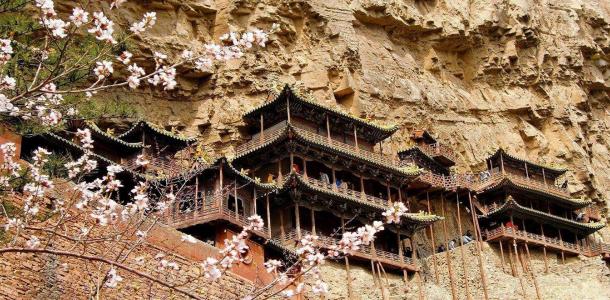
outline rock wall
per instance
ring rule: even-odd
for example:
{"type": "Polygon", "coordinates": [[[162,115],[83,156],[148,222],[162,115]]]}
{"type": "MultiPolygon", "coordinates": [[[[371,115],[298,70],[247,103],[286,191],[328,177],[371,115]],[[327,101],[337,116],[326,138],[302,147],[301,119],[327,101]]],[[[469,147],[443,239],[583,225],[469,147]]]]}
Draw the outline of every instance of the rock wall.
{"type": "Polygon", "coordinates": [[[365,116],[382,123],[399,124],[402,129],[385,144],[387,153],[404,147],[411,127],[429,129],[459,154],[459,170],[479,169],[489,152],[499,147],[526,158],[569,167],[570,190],[577,196],[587,196],[604,206],[610,198],[610,173],[608,91],[608,66],[610,5],[605,1],[548,1],[535,2],[520,0],[496,1],[461,1],[439,0],[402,1],[349,0],[329,1],[270,0],[258,1],[236,0],[180,1],[127,2],[118,22],[131,22],[145,10],[158,10],[158,27],[133,45],[145,56],[156,50],[177,54],[186,47],[198,47],[229,30],[241,30],[253,27],[269,29],[274,22],[281,27],[266,49],[250,52],[244,58],[219,65],[208,73],[196,74],[182,70],[179,91],[169,93],[147,90],[115,93],[112,97],[153,109],[141,110],[142,115],[163,125],[183,128],[190,134],[199,136],[212,152],[227,152],[244,137],[240,133],[241,113],[265,101],[270,91],[285,84],[296,85],[305,93],[330,106],[336,105],[356,115],[365,116]],[[354,91],[345,95],[345,86],[354,91]]]}
{"type": "MultiPolygon", "coordinates": [[[[149,90],[122,91],[102,96],[130,102],[141,108],[142,115],[164,126],[174,126],[198,137],[212,154],[228,154],[243,139],[241,113],[265,101],[271,91],[285,84],[291,84],[326,105],[339,107],[354,114],[384,123],[400,124],[402,129],[383,146],[388,154],[406,145],[411,127],[429,129],[459,154],[458,171],[478,170],[491,150],[501,147],[521,157],[568,167],[569,190],[575,195],[592,198],[608,214],[610,199],[610,167],[609,58],[610,3],[599,0],[501,0],[456,1],[452,0],[309,0],[240,0],[172,1],[129,1],[118,22],[132,22],[146,10],[157,10],[159,18],[158,27],[134,45],[145,57],[156,49],[177,55],[183,48],[196,47],[230,30],[240,30],[252,27],[269,28],[275,22],[281,27],[266,49],[249,53],[244,58],[217,66],[209,72],[195,73],[182,70],[179,91],[167,93],[149,90]]],[[[608,269],[594,258],[551,267],[551,273],[537,277],[543,298],[564,299],[573,298],[596,299],[589,291],[598,291],[607,299],[608,269]]],[[[524,298],[518,279],[498,269],[498,252],[486,246],[484,258],[493,298],[502,299],[524,298]]],[[[448,299],[451,289],[445,279],[439,286],[431,285],[430,273],[426,273],[426,293],[430,299],[448,299]]],[[[358,290],[363,299],[380,297],[366,280],[358,290]]],[[[480,279],[468,277],[469,283],[480,299],[480,279]]],[[[539,254],[533,250],[533,267],[541,275],[539,254]]],[[[536,296],[532,283],[523,285],[528,299],[536,296]]],[[[610,231],[604,228],[605,241],[610,241],[610,231]]],[[[342,281],[331,276],[335,286],[341,286],[342,281]]],[[[468,276],[476,276],[476,263],[468,276]]],[[[368,276],[355,267],[360,278],[368,276]]],[[[391,280],[398,287],[399,278],[391,280]]],[[[456,277],[461,270],[455,265],[456,277]]],[[[339,271],[330,266],[331,274],[339,271]]]]}

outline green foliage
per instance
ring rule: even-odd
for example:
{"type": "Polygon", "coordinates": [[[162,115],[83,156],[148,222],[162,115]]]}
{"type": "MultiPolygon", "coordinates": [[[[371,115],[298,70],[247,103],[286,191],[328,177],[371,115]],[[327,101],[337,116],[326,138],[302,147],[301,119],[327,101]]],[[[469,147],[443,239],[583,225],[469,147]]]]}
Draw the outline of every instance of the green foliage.
{"type": "Polygon", "coordinates": [[[75,107],[79,112],[79,117],[89,120],[97,120],[103,118],[133,118],[138,116],[137,111],[133,105],[127,102],[115,99],[111,100],[84,100],[84,101],[77,97],[71,97],[65,99],[66,104],[75,107]]]}
{"type": "Polygon", "coordinates": [[[54,178],[68,178],[68,171],[65,164],[73,160],[70,155],[64,154],[53,153],[47,157],[48,161],[44,166],[43,171],[51,177],[54,178]]]}

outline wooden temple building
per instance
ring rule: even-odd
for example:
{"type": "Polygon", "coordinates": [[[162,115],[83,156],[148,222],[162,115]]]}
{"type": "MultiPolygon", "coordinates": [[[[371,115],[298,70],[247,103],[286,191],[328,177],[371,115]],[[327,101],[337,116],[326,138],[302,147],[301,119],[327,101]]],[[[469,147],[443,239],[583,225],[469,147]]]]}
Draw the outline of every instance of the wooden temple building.
{"type": "MultiPolygon", "coordinates": [[[[449,247],[450,235],[446,216],[457,216],[458,228],[454,231],[459,241],[468,229],[474,231],[473,240],[498,245],[501,252],[518,245],[556,252],[560,255],[610,255],[610,247],[593,243],[588,236],[604,226],[598,213],[591,208],[591,201],[572,198],[559,179],[567,170],[541,165],[517,158],[501,149],[487,159],[487,170],[476,174],[456,174],[449,170],[458,160],[450,146],[440,144],[427,130],[412,130],[410,147],[390,155],[383,154],[382,143],[400,129],[395,126],[382,126],[298,96],[286,86],[278,95],[243,115],[247,140],[236,147],[232,156],[203,161],[193,156],[193,146],[197,140],[173,133],[146,121],[139,121],[121,135],[111,135],[89,122],[74,122],[63,134],[49,133],[24,139],[22,155],[27,156],[36,146],[45,145],[55,152],[67,153],[76,158],[86,151],[79,146],[74,137],[77,128],[90,128],[94,141],[94,156],[102,167],[118,163],[126,168],[120,178],[127,183],[120,199],[128,199],[129,185],[144,179],[157,181],[175,194],[177,201],[163,216],[164,223],[217,247],[243,227],[250,215],[259,214],[265,222],[265,229],[252,233],[249,258],[236,272],[255,283],[267,280],[262,264],[266,259],[291,257],[300,239],[308,233],[316,234],[322,247],[337,243],[343,232],[384,218],[381,214],[394,202],[402,202],[411,210],[399,224],[387,225],[370,247],[363,247],[341,262],[368,266],[407,273],[419,272],[421,266],[417,259],[437,253],[437,246],[449,247]],[[135,164],[138,154],[150,162],[146,169],[135,164]],[[450,206],[457,210],[457,215],[449,212],[450,206]]],[[[462,264],[466,258],[462,251],[462,264]]]]}

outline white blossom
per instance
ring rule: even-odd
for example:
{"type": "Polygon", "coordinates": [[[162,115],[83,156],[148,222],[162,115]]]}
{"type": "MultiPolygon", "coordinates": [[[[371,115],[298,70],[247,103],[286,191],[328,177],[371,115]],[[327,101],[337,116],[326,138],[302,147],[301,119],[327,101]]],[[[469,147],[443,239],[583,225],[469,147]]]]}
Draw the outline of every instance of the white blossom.
{"type": "Polygon", "coordinates": [[[88,22],[89,18],[89,13],[78,7],[75,7],[72,12],[72,14],[69,18],[77,28],[88,22]]]}
{"type": "Polygon", "coordinates": [[[132,58],[133,54],[127,51],[123,51],[117,58],[118,61],[126,65],[130,63],[130,59],[132,58]]]}
{"type": "Polygon", "coordinates": [[[117,287],[118,283],[122,281],[123,279],[117,272],[115,268],[116,267],[112,267],[106,276],[106,280],[105,285],[108,287],[113,288],[117,287]]]}
{"type": "Polygon", "coordinates": [[[94,73],[98,78],[100,80],[104,79],[106,77],[110,76],[114,71],[113,67],[111,62],[107,61],[103,61],[99,62],[96,62],[96,68],[94,69],[94,73]]]}
{"type": "Polygon", "coordinates": [[[32,249],[37,248],[39,245],[40,247],[40,242],[39,238],[35,236],[31,236],[29,240],[27,241],[26,242],[26,247],[32,249]]]}

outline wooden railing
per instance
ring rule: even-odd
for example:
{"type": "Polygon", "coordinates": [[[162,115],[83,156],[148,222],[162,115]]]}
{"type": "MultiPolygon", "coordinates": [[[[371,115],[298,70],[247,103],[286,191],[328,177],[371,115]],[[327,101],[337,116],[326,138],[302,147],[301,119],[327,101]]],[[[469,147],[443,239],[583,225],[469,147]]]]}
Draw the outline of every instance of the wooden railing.
{"type": "Polygon", "coordinates": [[[550,184],[542,182],[538,180],[532,179],[527,178],[526,176],[509,173],[503,173],[500,171],[495,171],[493,172],[488,172],[489,176],[480,176],[473,181],[473,188],[480,189],[484,187],[490,183],[496,182],[504,178],[507,178],[516,183],[530,187],[534,189],[541,190],[546,192],[552,194],[562,197],[569,197],[570,195],[566,189],[559,187],[552,183],[550,184]]]}
{"type": "Polygon", "coordinates": [[[388,207],[388,202],[387,200],[372,196],[365,193],[336,185],[337,184],[326,183],[320,180],[309,177],[302,177],[306,182],[313,186],[326,189],[327,190],[341,193],[358,199],[363,202],[367,202],[371,204],[386,207],[388,207]]]}
{"type": "MultiPolygon", "coordinates": [[[[148,157],[146,158],[149,162],[144,171],[151,172],[155,172],[170,176],[175,175],[181,174],[185,169],[178,164],[177,164],[175,159],[163,157],[148,157]]],[[[140,172],[143,168],[136,163],[137,158],[131,158],[121,163],[125,168],[136,172],[140,172]]]]}
{"type": "MultiPolygon", "coordinates": [[[[315,142],[332,146],[346,152],[355,154],[377,163],[397,167],[399,166],[399,162],[396,158],[377,153],[350,145],[336,140],[330,139],[327,136],[321,135],[304,126],[296,127],[300,124],[293,124],[294,127],[297,133],[315,142]]],[[[270,127],[255,135],[253,135],[249,141],[236,147],[236,151],[237,155],[241,155],[249,150],[260,146],[276,138],[284,131],[287,126],[287,122],[283,121],[270,127]]]]}
{"type": "Polygon", "coordinates": [[[453,150],[447,146],[439,143],[436,143],[432,144],[426,144],[416,146],[418,147],[427,155],[434,158],[435,157],[441,156],[445,157],[450,160],[450,161],[455,162],[457,161],[457,157],[453,150]]]}
{"type": "Polygon", "coordinates": [[[306,137],[308,139],[321,144],[326,144],[339,149],[345,152],[349,153],[353,153],[368,160],[376,163],[393,167],[399,167],[399,161],[397,158],[355,147],[354,145],[350,145],[336,140],[330,139],[327,137],[303,128],[299,128],[295,127],[295,131],[299,134],[306,137]]]}
{"type": "Polygon", "coordinates": [[[250,150],[258,147],[273,140],[279,136],[283,133],[287,126],[286,120],[270,127],[266,129],[261,133],[252,136],[250,140],[240,145],[235,148],[236,153],[238,156],[243,154],[250,150]]]}
{"type": "Polygon", "coordinates": [[[585,249],[577,244],[566,242],[556,238],[552,238],[508,227],[502,226],[491,230],[485,230],[484,235],[487,241],[505,237],[512,238],[522,241],[559,250],[570,252],[576,254],[585,254],[585,249]]]}
{"type": "MultiPolygon", "coordinates": [[[[203,199],[198,197],[197,201],[192,197],[184,197],[174,203],[161,218],[162,222],[172,227],[181,228],[198,224],[202,224],[213,220],[222,219],[242,227],[248,224],[247,216],[234,210],[229,209],[228,205],[225,200],[229,194],[226,190],[222,193],[218,192],[211,198],[203,199]]],[[[257,234],[266,238],[270,238],[268,235],[268,230],[265,226],[262,231],[256,231],[257,234]]]]}
{"type": "MultiPolygon", "coordinates": [[[[353,252],[349,255],[371,260],[375,260],[380,262],[400,268],[404,268],[414,270],[417,268],[410,257],[407,257],[386,251],[376,249],[372,250],[372,247],[361,245],[359,250],[353,252]]],[[[328,248],[334,245],[339,245],[339,239],[327,236],[317,234],[318,240],[318,246],[322,248],[328,248]]],[[[296,230],[291,230],[291,231],[282,236],[279,237],[279,242],[290,246],[294,246],[294,241],[298,242],[299,240],[296,230]]],[[[301,237],[305,236],[309,234],[313,235],[311,232],[301,229],[301,237]]]]}

